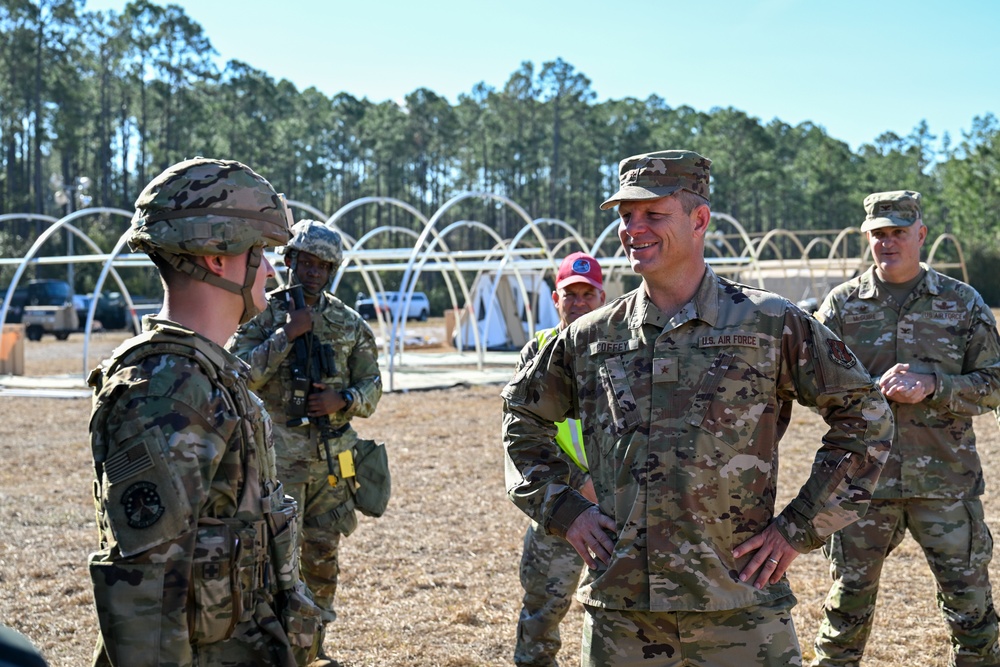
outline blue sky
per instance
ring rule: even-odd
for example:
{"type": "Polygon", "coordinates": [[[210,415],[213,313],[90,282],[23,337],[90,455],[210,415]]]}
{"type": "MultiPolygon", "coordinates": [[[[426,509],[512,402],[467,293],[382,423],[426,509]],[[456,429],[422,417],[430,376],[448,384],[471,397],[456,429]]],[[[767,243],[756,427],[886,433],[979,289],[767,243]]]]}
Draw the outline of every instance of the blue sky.
{"type": "MultiPolygon", "coordinates": [[[[277,79],[290,79],[300,90],[313,86],[330,96],[342,91],[377,102],[402,98],[422,86],[454,101],[480,82],[499,89],[524,60],[540,65],[560,57],[590,79],[598,100],[659,95],[672,107],[686,105],[702,111],[732,106],[766,122],[776,117],[790,124],[812,121],[856,149],[888,130],[905,137],[923,119],[939,142],[946,131],[956,144],[978,114],[1000,113],[1000,0],[838,0],[652,0],[636,4],[590,0],[506,0],[502,2],[466,0],[384,0],[372,3],[336,0],[237,1],[176,0],[203,29],[218,52],[220,68],[229,59],[241,60],[277,79]]],[[[86,10],[122,10],[126,0],[87,0],[86,10]]]]}

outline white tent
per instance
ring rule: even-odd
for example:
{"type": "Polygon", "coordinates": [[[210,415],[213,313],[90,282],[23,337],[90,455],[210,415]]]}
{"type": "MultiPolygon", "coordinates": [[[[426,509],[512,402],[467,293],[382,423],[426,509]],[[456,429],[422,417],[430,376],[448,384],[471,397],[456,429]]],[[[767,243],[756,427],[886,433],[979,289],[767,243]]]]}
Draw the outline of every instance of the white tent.
{"type": "Polygon", "coordinates": [[[521,271],[520,276],[528,295],[526,303],[516,276],[512,274],[502,274],[498,280],[495,272],[480,274],[473,286],[471,308],[474,318],[465,318],[459,331],[462,348],[475,348],[475,338],[473,326],[478,326],[481,344],[487,350],[519,350],[528,340],[529,328],[527,311],[530,307],[534,320],[535,330],[556,327],[560,321],[551,297],[551,288],[540,271],[532,272],[521,271]]]}

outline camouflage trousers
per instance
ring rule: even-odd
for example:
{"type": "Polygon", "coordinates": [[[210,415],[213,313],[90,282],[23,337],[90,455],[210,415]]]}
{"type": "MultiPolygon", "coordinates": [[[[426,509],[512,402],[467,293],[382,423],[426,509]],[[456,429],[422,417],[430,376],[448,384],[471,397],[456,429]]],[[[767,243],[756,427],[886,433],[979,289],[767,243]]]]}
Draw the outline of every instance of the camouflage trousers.
{"type": "Polygon", "coordinates": [[[584,564],[582,559],[571,545],[562,538],[546,534],[537,522],[532,521],[525,534],[520,569],[520,579],[524,592],[523,603],[518,622],[514,661],[518,667],[552,667],[557,664],[556,658],[561,646],[559,625],[569,609],[573,594],[577,587],[584,564]]]}
{"type": "Polygon", "coordinates": [[[585,612],[581,667],[747,667],[802,666],[801,651],[790,612],[797,600],[790,595],[764,605],[716,612],[658,612],[613,610],[585,605],[585,612]]]}
{"type": "Polygon", "coordinates": [[[937,584],[937,601],[951,632],[952,665],[961,667],[975,665],[1000,665],[1000,649],[998,645],[998,621],[992,598],[988,572],[993,543],[980,500],[905,499],[901,500],[873,500],[868,511],[862,519],[834,534],[824,548],[834,581],[824,606],[825,615],[815,642],[815,666],[859,665],[872,629],[880,576],[886,558],[901,542],[908,530],[921,547],[937,584]]]}
{"type": "Polygon", "coordinates": [[[335,621],[334,601],[339,573],[339,560],[338,553],[341,536],[350,534],[357,525],[356,513],[352,510],[343,517],[331,523],[329,519],[334,511],[341,507],[351,496],[345,480],[341,480],[333,488],[328,483],[326,461],[315,461],[310,464],[309,480],[304,483],[285,484],[285,492],[294,497],[298,503],[302,519],[300,565],[303,580],[312,593],[315,603],[321,609],[323,623],[335,621]]]}

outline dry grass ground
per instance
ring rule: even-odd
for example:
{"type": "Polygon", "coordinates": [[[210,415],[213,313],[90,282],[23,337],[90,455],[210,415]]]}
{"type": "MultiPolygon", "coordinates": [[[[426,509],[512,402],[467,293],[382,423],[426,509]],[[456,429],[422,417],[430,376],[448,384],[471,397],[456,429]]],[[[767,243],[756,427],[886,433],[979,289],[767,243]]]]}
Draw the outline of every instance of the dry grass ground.
{"type": "MultiPolygon", "coordinates": [[[[388,442],[394,476],[394,498],[382,520],[364,519],[356,533],[344,541],[337,624],[326,646],[344,666],[421,665],[435,667],[509,666],[520,597],[517,569],[526,519],[505,499],[499,440],[499,386],[385,395],[375,419],[358,421],[361,434],[388,442]]],[[[53,667],[88,666],[97,628],[85,561],[96,541],[91,494],[91,466],[86,435],[89,401],[0,397],[0,622],[15,628],[37,643],[53,667]]],[[[934,604],[934,585],[919,549],[909,538],[889,560],[867,664],[898,667],[947,665],[947,634],[934,604]]],[[[799,557],[792,567],[792,585],[799,599],[794,619],[807,657],[829,583],[827,567],[819,551],[799,557]]],[[[810,411],[797,408],[783,443],[780,494],[783,504],[797,491],[824,428],[810,411]]],[[[27,343],[26,374],[79,373],[81,343],[78,335],[65,342],[27,343]]],[[[975,421],[988,481],[986,512],[990,525],[999,526],[1000,436],[995,419],[989,414],[975,421]]],[[[564,625],[563,666],[578,663],[581,609],[575,604],[564,625]]],[[[108,334],[92,342],[92,360],[103,357],[121,337],[108,334]]]]}

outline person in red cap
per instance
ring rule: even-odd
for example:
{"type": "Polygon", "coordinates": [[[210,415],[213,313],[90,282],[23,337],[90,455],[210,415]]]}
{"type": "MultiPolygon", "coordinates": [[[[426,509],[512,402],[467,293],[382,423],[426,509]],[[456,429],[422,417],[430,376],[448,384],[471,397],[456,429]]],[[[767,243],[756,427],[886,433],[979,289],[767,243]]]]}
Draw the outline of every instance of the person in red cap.
{"type": "MultiPolygon", "coordinates": [[[[525,593],[518,621],[514,660],[517,667],[554,667],[561,644],[559,625],[567,613],[584,565],[583,560],[572,546],[562,538],[547,534],[539,523],[532,520],[525,534],[519,577],[525,593]]],[[[551,295],[560,319],[558,327],[538,331],[522,350],[517,368],[521,368],[533,359],[547,342],[571,323],[602,306],[605,301],[602,270],[596,259],[582,252],[575,252],[562,261],[556,277],[556,288],[551,295]]],[[[557,424],[556,442],[572,470],[571,484],[596,504],[596,495],[589,475],[580,420],[568,419],[557,424]]]]}

